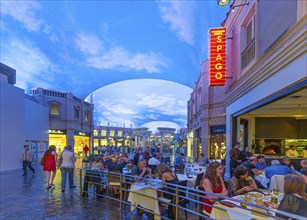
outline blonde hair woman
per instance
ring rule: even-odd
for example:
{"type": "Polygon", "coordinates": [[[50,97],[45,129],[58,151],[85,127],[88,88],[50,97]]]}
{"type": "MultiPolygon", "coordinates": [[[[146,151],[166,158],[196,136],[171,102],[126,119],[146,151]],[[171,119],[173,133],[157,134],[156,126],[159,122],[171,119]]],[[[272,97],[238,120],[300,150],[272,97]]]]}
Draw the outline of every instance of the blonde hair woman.
{"type": "Polygon", "coordinates": [[[284,196],[278,208],[278,210],[279,210],[291,213],[298,215],[303,216],[307,219],[307,197],[305,191],[306,184],[304,178],[301,176],[294,174],[289,174],[285,176],[284,191],[284,196]]]}

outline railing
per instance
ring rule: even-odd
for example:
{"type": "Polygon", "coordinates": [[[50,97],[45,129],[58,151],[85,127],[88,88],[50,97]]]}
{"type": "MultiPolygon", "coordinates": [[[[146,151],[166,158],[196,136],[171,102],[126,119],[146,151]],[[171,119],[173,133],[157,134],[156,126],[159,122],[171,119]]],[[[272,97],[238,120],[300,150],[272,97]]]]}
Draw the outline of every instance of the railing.
{"type": "Polygon", "coordinates": [[[157,193],[145,194],[131,189],[131,187],[135,182],[135,176],[114,172],[108,172],[93,170],[85,168],[80,169],[80,196],[86,196],[90,195],[103,198],[108,202],[108,200],[117,201],[120,209],[122,209],[124,205],[128,206],[132,206],[151,214],[156,219],[170,219],[159,212],[157,212],[144,208],[141,201],[137,204],[135,203],[131,204],[127,199],[127,195],[132,193],[152,200],[161,205],[173,206],[174,212],[174,219],[178,220],[182,215],[178,213],[183,211],[188,213],[189,217],[201,219],[203,218],[208,219],[215,219],[203,212],[202,206],[204,205],[215,208],[215,212],[222,212],[227,213],[227,206],[215,205],[224,203],[216,203],[212,205],[202,202],[202,199],[209,195],[214,196],[219,198],[219,201],[226,200],[233,203],[233,207],[229,208],[238,213],[245,212],[245,213],[250,211],[251,218],[256,219],[262,219],[266,218],[275,219],[281,219],[285,217],[295,219],[304,219],[304,217],[274,209],[261,206],[225,196],[223,196],[194,188],[185,186],[167,183],[163,183],[163,187],[157,187],[157,185],[162,183],[161,180],[139,178],[143,181],[147,181],[148,187],[158,192],[157,193]],[[160,199],[156,194],[166,193],[172,195],[174,199],[171,202],[160,199]],[[109,185],[110,178],[107,178],[111,175],[117,177],[120,184],[116,186],[109,185]],[[115,189],[119,191],[119,198],[109,195],[109,189],[115,189]],[[180,201],[184,200],[189,203],[189,207],[185,207],[180,201]],[[87,188],[90,184],[94,185],[96,192],[87,188]],[[107,190],[103,194],[99,189],[103,187],[107,190]],[[276,217],[281,215],[284,217],[276,217]],[[241,205],[234,205],[239,203],[241,205]]]}
{"type": "Polygon", "coordinates": [[[241,54],[241,69],[245,68],[255,57],[255,39],[253,39],[247,47],[241,54]]]}

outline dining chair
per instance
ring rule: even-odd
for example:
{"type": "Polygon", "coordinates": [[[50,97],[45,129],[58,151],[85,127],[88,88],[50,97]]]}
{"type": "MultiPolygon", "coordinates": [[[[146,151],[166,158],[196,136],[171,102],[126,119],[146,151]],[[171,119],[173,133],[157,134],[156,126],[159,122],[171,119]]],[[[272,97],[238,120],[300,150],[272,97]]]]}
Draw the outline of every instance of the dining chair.
{"type": "Polygon", "coordinates": [[[270,184],[270,190],[278,189],[279,192],[284,192],[284,184],[285,180],[284,179],[285,175],[275,175],[271,177],[270,184]]]}
{"type": "MultiPolygon", "coordinates": [[[[194,188],[195,189],[196,189],[200,186],[202,178],[203,178],[204,173],[201,173],[197,174],[195,183],[194,188]]],[[[196,194],[194,197],[196,201],[196,194]]],[[[195,204],[196,206],[197,208],[197,204],[195,204]]]]}
{"type": "MultiPolygon", "coordinates": [[[[173,197],[173,199],[168,199],[162,196],[158,198],[159,204],[162,208],[169,209],[170,204],[166,204],[169,203],[176,204],[176,196],[173,197]]],[[[184,198],[182,197],[186,197],[186,195],[187,191],[183,188],[178,188],[179,191],[178,196],[178,205],[183,207],[186,208],[186,204],[189,202],[184,198]]],[[[182,181],[178,182],[178,185],[181,186],[187,187],[187,180],[182,181]]],[[[175,216],[175,214],[176,207],[172,206],[172,211],[175,216]]],[[[185,216],[187,220],[187,212],[185,209],[185,216]]]]}
{"type": "MultiPolygon", "coordinates": [[[[197,194],[197,202],[198,200],[197,207],[197,212],[201,214],[203,214],[207,216],[205,219],[208,219],[206,218],[210,219],[210,215],[207,211],[203,209],[203,205],[201,204],[203,197],[203,193],[199,192],[195,193],[197,194]]],[[[204,188],[200,185],[196,187],[196,189],[201,190],[205,191],[204,190],[204,188]]],[[[204,219],[203,217],[199,215],[198,220],[200,220],[204,219]]]]}
{"type": "MultiPolygon", "coordinates": [[[[186,187],[184,188],[179,188],[179,193],[178,193],[179,198],[178,205],[183,207],[186,208],[187,208],[186,204],[190,202],[186,199],[183,197],[186,197],[187,193],[188,192],[184,189],[187,187],[187,182],[188,184],[187,180],[182,181],[178,182],[178,185],[181,186],[186,187]]],[[[187,212],[188,211],[184,210],[185,214],[185,218],[187,219],[187,212]]],[[[175,196],[174,199],[176,199],[175,196]]]]}
{"type": "Polygon", "coordinates": [[[113,189],[115,195],[117,195],[123,191],[124,193],[124,200],[126,200],[127,191],[125,190],[125,184],[123,184],[123,180],[121,178],[121,171],[115,170],[109,170],[107,176],[108,176],[107,187],[107,196],[108,194],[109,189],[113,189]],[[121,192],[120,189],[120,188],[124,188],[121,192]]]}

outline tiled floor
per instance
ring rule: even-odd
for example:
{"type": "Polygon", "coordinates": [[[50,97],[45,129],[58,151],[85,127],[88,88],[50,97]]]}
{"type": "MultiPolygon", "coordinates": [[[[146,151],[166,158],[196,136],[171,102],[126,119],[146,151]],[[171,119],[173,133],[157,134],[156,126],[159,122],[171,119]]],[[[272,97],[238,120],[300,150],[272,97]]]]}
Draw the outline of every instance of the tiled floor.
{"type": "MultiPolygon", "coordinates": [[[[90,196],[86,198],[81,197],[79,193],[79,172],[75,172],[74,177],[75,183],[78,187],[73,189],[67,189],[65,193],[61,193],[60,182],[60,171],[58,170],[54,183],[55,187],[46,190],[44,182],[45,180],[45,175],[42,170],[42,166],[35,166],[36,172],[34,176],[30,170],[27,176],[22,176],[22,169],[2,172],[0,174],[0,219],[8,220],[21,219],[31,220],[40,219],[48,220],[59,219],[84,219],[88,220],[93,219],[103,219],[108,220],[117,219],[147,219],[146,214],[141,217],[129,212],[129,206],[121,210],[120,211],[118,202],[109,201],[107,204],[104,199],[97,200],[90,196]]],[[[81,167],[81,160],[78,160],[77,167],[81,167]]]]}

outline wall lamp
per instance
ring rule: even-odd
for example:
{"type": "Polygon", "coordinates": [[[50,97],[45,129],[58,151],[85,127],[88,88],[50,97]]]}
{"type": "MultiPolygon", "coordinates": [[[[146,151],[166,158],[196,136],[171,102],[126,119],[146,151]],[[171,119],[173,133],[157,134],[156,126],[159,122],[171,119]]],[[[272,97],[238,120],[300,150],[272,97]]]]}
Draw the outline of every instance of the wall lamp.
{"type": "Polygon", "coordinates": [[[217,0],[217,3],[218,5],[223,7],[224,6],[230,3],[230,0],[217,0]]]}
{"type": "Polygon", "coordinates": [[[248,6],[250,4],[248,1],[247,3],[241,4],[236,5],[232,6],[232,12],[236,11],[234,9],[237,7],[246,6],[244,5],[248,6]]]}

